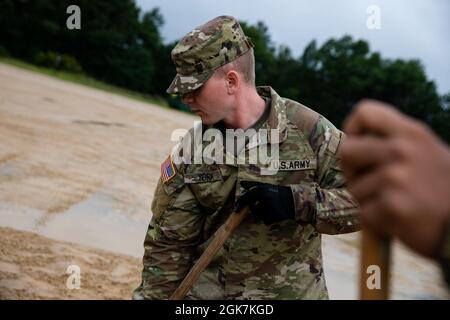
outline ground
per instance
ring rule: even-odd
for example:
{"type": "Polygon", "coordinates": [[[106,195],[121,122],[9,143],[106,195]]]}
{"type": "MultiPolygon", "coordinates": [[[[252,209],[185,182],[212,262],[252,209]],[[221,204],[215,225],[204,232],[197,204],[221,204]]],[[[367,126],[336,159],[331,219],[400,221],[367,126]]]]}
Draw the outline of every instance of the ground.
{"type": "MultiPolygon", "coordinates": [[[[151,214],[150,205],[159,175],[159,166],[176,142],[170,140],[173,129],[189,129],[198,118],[187,114],[32,72],[0,63],[0,299],[129,299],[133,288],[138,285],[141,269],[142,243],[151,214]],[[79,266],[81,275],[80,289],[69,289],[66,285],[68,277],[67,268],[72,265],[79,266]]],[[[418,257],[396,243],[393,258],[392,297],[397,299],[412,298],[449,298],[436,263],[418,257]]],[[[358,233],[334,237],[325,235],[323,248],[326,279],[332,299],[357,299],[359,246],[358,233]]]]}
{"type": "Polygon", "coordinates": [[[60,241],[53,240],[28,232],[19,231],[9,228],[0,227],[0,276],[0,299],[126,299],[131,297],[130,292],[139,284],[139,273],[141,269],[140,260],[132,257],[60,241]],[[74,272],[66,269],[72,265],[77,265],[80,269],[80,289],[75,289],[69,277],[74,272]],[[69,287],[65,284],[69,278],[69,287]]]}

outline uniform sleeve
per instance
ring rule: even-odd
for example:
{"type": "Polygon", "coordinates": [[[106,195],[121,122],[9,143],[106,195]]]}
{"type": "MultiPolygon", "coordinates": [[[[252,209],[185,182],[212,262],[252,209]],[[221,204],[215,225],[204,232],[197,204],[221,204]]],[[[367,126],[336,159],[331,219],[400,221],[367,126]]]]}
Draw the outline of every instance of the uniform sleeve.
{"type": "Polygon", "coordinates": [[[358,205],[356,201],[346,188],[344,178],[340,166],[340,160],[337,152],[342,141],[345,138],[343,133],[334,127],[329,121],[322,117],[320,117],[311,133],[309,138],[311,145],[317,156],[317,168],[316,181],[308,185],[301,184],[292,186],[297,221],[307,222],[313,224],[319,233],[334,234],[339,234],[353,232],[360,229],[359,214],[358,205]]]}
{"type": "Polygon", "coordinates": [[[167,299],[185,277],[191,267],[195,248],[199,243],[204,220],[204,216],[198,202],[188,186],[184,184],[183,179],[178,175],[169,183],[165,183],[160,180],[157,186],[152,204],[153,215],[149,224],[144,243],[144,249],[142,279],[140,286],[133,292],[133,299],[167,299]]]}

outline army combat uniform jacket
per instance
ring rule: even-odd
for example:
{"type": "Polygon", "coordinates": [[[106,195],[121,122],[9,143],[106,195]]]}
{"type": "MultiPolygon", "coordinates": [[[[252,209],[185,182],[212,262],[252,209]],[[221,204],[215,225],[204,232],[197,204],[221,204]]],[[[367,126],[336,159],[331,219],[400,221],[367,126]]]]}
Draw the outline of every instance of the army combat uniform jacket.
{"type": "Polygon", "coordinates": [[[271,175],[261,175],[264,165],[240,164],[183,164],[175,166],[167,180],[167,173],[159,181],[152,204],[152,216],[144,243],[142,282],[134,292],[133,298],[167,299],[177,287],[208,244],[213,234],[232,212],[235,202],[245,190],[240,187],[239,181],[255,181],[292,187],[296,211],[296,220],[287,220],[267,226],[251,214],[239,225],[187,295],[187,299],[328,299],[322,264],[321,233],[332,234],[352,232],[359,229],[358,208],[356,202],[345,188],[337,152],[344,135],[321,115],[294,101],[282,98],[271,87],[258,87],[258,93],[264,98],[270,100],[270,112],[262,128],[279,130],[279,162],[277,174],[271,175]]]}

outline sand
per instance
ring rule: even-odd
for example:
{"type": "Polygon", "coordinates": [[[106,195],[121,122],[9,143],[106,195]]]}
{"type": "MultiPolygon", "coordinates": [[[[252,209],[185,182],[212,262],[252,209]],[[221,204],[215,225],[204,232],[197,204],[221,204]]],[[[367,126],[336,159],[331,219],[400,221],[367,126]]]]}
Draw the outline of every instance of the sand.
{"type": "Polygon", "coordinates": [[[138,285],[141,266],[140,259],[66,242],[52,240],[36,234],[0,227],[0,299],[130,299],[132,290],[138,285]],[[79,289],[76,288],[75,274],[69,266],[79,266],[79,289]]]}
{"type": "MultiPolygon", "coordinates": [[[[159,166],[176,142],[169,140],[174,129],[189,129],[198,118],[185,113],[133,100],[122,96],[104,92],[0,63],[0,299],[130,299],[132,289],[139,283],[144,234],[151,216],[150,207],[154,189],[159,178],[159,166]],[[67,268],[71,265],[79,265],[81,273],[81,289],[66,288],[67,268]]],[[[437,264],[415,255],[396,243],[394,253],[392,297],[396,299],[445,299],[449,297],[437,264]]],[[[358,233],[334,237],[325,235],[323,248],[325,272],[331,299],[357,299],[359,247],[358,233]]]]}

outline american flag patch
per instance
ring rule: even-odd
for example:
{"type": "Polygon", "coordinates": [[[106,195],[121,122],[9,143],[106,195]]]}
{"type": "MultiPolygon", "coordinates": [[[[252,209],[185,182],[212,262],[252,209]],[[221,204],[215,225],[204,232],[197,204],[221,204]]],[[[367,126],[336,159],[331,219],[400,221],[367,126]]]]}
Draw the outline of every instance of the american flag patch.
{"type": "Polygon", "coordinates": [[[160,168],[161,172],[161,177],[163,182],[166,183],[172,179],[176,174],[176,169],[173,163],[171,155],[169,155],[167,159],[162,163],[160,168]]]}

